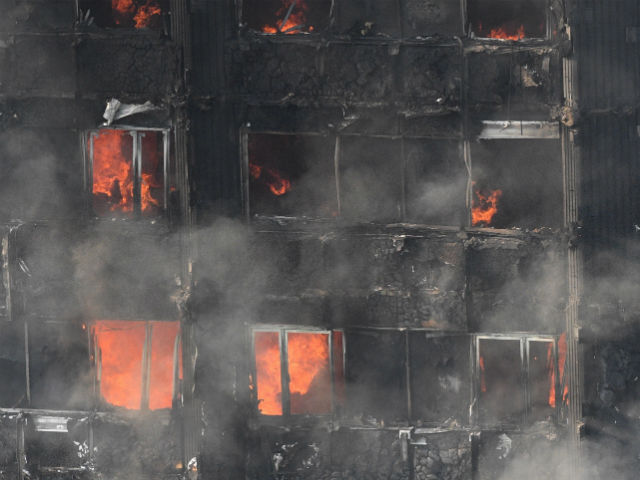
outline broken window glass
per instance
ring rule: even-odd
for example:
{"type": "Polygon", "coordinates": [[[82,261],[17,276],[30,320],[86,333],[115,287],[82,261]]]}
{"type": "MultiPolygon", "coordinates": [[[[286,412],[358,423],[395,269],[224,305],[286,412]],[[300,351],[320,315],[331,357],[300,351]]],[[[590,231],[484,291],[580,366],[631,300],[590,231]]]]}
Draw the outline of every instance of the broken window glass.
{"type": "Polygon", "coordinates": [[[95,352],[95,359],[100,396],[104,402],[113,406],[134,410],[143,409],[157,410],[171,408],[174,400],[179,393],[179,383],[181,378],[179,322],[99,320],[92,325],[92,335],[95,352]]]}
{"type": "Polygon", "coordinates": [[[479,419],[481,424],[498,424],[517,425],[522,422],[524,411],[524,401],[521,365],[521,340],[493,339],[483,339],[478,340],[479,396],[479,419]]]}
{"type": "Polygon", "coordinates": [[[254,331],[255,383],[252,387],[255,391],[260,413],[264,415],[318,415],[331,413],[334,405],[340,406],[344,398],[344,378],[343,343],[342,332],[291,331],[285,330],[275,331],[254,331]],[[282,366],[286,361],[286,375],[283,380],[282,366]],[[284,355],[281,346],[283,339],[286,343],[284,355]]]}
{"type": "Polygon", "coordinates": [[[468,17],[472,34],[478,37],[511,40],[519,40],[527,38],[542,38],[546,37],[547,21],[547,0],[468,0],[468,17]]]}
{"type": "Polygon", "coordinates": [[[527,228],[549,227],[558,228],[562,226],[563,191],[562,186],[562,164],[556,159],[560,158],[560,144],[558,140],[541,139],[537,140],[530,139],[522,140],[484,140],[474,143],[471,148],[472,160],[473,194],[472,201],[472,225],[480,227],[510,228],[514,227],[527,228]]]}
{"type": "Polygon", "coordinates": [[[249,206],[251,214],[264,215],[303,216],[330,218],[338,215],[334,165],[334,142],[323,136],[296,135],[249,134],[248,141],[249,206]]]}
{"type": "Polygon", "coordinates": [[[323,30],[328,26],[332,0],[243,0],[242,18],[244,22],[250,29],[269,34],[291,34],[310,33],[323,30]]]}
{"type": "Polygon", "coordinates": [[[92,204],[94,213],[99,216],[113,216],[132,217],[140,215],[146,217],[158,217],[166,208],[166,189],[165,174],[167,166],[165,155],[167,151],[168,133],[164,131],[144,130],[103,129],[91,134],[89,140],[89,149],[92,184],[92,204]]]}
{"type": "Polygon", "coordinates": [[[161,30],[166,29],[165,23],[169,16],[170,0],[80,0],[81,21],[92,17],[94,25],[104,28],[127,28],[161,30]]]}

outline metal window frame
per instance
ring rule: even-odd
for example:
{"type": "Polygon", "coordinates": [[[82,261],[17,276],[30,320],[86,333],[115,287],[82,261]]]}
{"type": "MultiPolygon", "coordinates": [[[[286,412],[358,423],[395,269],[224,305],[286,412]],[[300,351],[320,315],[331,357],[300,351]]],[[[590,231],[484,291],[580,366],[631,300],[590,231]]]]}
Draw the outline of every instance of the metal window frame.
{"type": "Polygon", "coordinates": [[[337,412],[334,363],[333,332],[342,332],[342,354],[343,370],[346,362],[346,339],[344,329],[328,329],[320,327],[293,325],[254,325],[249,330],[251,349],[251,359],[250,374],[253,380],[253,389],[257,399],[258,394],[257,375],[257,368],[255,352],[255,332],[278,333],[278,341],[280,357],[281,381],[282,415],[261,414],[258,409],[258,414],[261,418],[286,419],[312,417],[317,418],[334,416],[337,412]],[[325,414],[292,414],[290,402],[290,381],[288,369],[288,333],[327,334],[331,388],[330,411],[325,414]]]}
{"type": "Polygon", "coordinates": [[[470,413],[470,424],[482,427],[490,427],[494,426],[516,428],[529,423],[529,417],[531,413],[529,365],[530,343],[535,342],[553,343],[553,349],[555,378],[556,406],[553,420],[557,421],[559,417],[558,391],[559,387],[557,345],[559,335],[543,335],[533,334],[496,333],[492,334],[476,334],[471,342],[472,352],[472,377],[470,413]],[[482,340],[519,341],[520,359],[520,382],[521,393],[524,409],[519,424],[497,424],[489,422],[482,422],[479,415],[480,389],[480,344],[482,340]]]}
{"type": "Polygon", "coordinates": [[[129,132],[133,139],[132,158],[133,180],[133,205],[132,220],[140,221],[144,219],[153,220],[160,218],[168,219],[168,203],[169,185],[171,128],[162,127],[139,127],[127,125],[118,125],[89,130],[82,136],[82,150],[85,156],[84,169],[84,187],[86,194],[86,210],[89,216],[95,218],[106,218],[97,215],[92,208],[93,186],[94,140],[101,131],[110,130],[129,132]],[[142,154],[141,139],[144,138],[145,132],[162,132],[163,178],[163,197],[162,214],[154,217],[143,217],[141,210],[142,154]]]}

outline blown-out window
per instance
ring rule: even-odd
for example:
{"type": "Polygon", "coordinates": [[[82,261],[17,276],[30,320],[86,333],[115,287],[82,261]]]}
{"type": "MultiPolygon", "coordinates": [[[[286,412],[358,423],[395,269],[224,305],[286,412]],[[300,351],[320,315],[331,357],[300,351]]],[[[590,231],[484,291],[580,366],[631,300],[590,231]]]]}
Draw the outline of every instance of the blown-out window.
{"type": "Polygon", "coordinates": [[[182,375],[179,323],[174,321],[134,321],[100,320],[93,323],[91,333],[96,369],[96,381],[101,400],[106,404],[133,410],[154,410],[171,408],[179,394],[182,375]]]}
{"type": "Polygon", "coordinates": [[[546,36],[547,16],[547,0],[468,0],[468,15],[471,31],[476,37],[512,40],[521,40],[527,38],[541,38],[546,36]]]}
{"type": "Polygon", "coordinates": [[[289,415],[315,415],[330,414],[344,404],[344,346],[343,333],[338,331],[291,330],[279,329],[253,330],[253,348],[255,363],[255,376],[251,384],[261,414],[274,416],[289,415]]]}
{"type": "Polygon", "coordinates": [[[517,425],[524,421],[532,422],[557,418],[557,407],[567,402],[568,387],[565,378],[566,343],[563,335],[558,340],[550,337],[523,338],[481,337],[477,338],[476,351],[478,410],[478,422],[483,425],[492,424],[517,425]]]}
{"type": "Polygon", "coordinates": [[[80,0],[79,4],[81,21],[94,23],[97,27],[108,28],[126,28],[162,30],[167,28],[165,24],[169,14],[170,0],[80,0]]]}
{"type": "Polygon", "coordinates": [[[89,170],[88,179],[91,185],[91,201],[93,212],[98,216],[133,217],[137,216],[154,217],[161,215],[166,208],[167,196],[168,130],[145,130],[101,129],[90,134],[88,140],[89,170]]]}

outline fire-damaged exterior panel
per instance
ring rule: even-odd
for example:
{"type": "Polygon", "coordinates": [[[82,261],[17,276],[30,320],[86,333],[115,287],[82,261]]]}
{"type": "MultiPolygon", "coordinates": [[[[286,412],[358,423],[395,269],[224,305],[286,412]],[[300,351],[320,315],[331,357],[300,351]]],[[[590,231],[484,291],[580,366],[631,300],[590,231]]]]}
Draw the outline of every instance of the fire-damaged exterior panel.
{"type": "Polygon", "coordinates": [[[553,478],[636,478],[638,338],[637,273],[638,198],[637,5],[627,0],[598,5],[590,0],[76,0],[0,0],[0,287],[0,479],[350,479],[423,480],[506,479],[535,475],[553,478]]]}

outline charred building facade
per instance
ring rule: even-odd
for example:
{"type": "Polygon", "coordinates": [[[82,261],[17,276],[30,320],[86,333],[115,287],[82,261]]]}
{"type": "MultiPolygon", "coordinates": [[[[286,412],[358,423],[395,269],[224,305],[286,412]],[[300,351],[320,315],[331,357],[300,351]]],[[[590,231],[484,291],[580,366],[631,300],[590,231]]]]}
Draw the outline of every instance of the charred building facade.
{"type": "Polygon", "coordinates": [[[0,479],[102,478],[395,479],[634,478],[639,463],[640,307],[636,293],[640,215],[638,136],[640,6],[636,0],[239,0],[0,0],[0,156],[3,165],[0,193],[0,479]]]}

